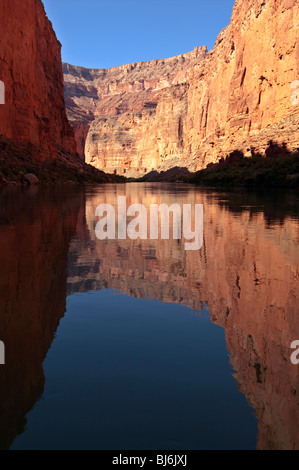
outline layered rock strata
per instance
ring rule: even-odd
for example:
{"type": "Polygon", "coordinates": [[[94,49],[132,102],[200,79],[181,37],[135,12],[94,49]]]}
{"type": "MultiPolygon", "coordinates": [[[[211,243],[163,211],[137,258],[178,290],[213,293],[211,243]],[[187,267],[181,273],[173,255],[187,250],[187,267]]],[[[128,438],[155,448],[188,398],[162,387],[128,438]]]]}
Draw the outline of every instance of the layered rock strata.
{"type": "Polygon", "coordinates": [[[299,107],[292,86],[299,76],[299,8],[296,0],[236,0],[230,25],[221,32],[213,49],[208,53],[205,47],[197,48],[193,52],[170,59],[127,65],[107,70],[91,70],[64,64],[65,92],[69,117],[75,130],[79,150],[82,157],[98,168],[132,176],[139,176],[153,170],[166,170],[174,166],[185,167],[193,171],[204,168],[210,163],[214,163],[234,150],[241,150],[248,158],[255,150],[263,153],[271,140],[280,144],[285,143],[290,151],[299,147],[299,107]]]}
{"type": "Polygon", "coordinates": [[[57,158],[62,153],[76,154],[76,146],[72,129],[69,124],[66,116],[63,89],[63,79],[61,61],[61,46],[46,15],[42,2],[38,0],[25,0],[21,3],[17,0],[0,0],[0,79],[5,85],[5,104],[0,106],[0,134],[31,153],[37,159],[43,161],[49,158],[57,158]]]}
{"type": "Polygon", "coordinates": [[[75,131],[78,150],[83,159],[86,153],[86,161],[101,169],[106,167],[110,172],[115,170],[119,173],[124,173],[137,165],[142,167],[155,168],[159,163],[159,153],[153,157],[153,152],[159,143],[161,150],[165,147],[179,152],[182,147],[181,143],[177,142],[177,128],[180,115],[186,109],[186,103],[180,91],[180,85],[187,83],[189,73],[193,66],[201,62],[207,55],[206,47],[196,48],[193,52],[169,59],[135,63],[113,68],[108,70],[87,69],[63,63],[66,102],[69,118],[75,131]],[[170,100],[169,105],[174,111],[172,118],[165,108],[160,109],[159,104],[166,91],[173,87],[177,90],[175,94],[169,96],[170,100]],[[164,134],[168,134],[168,144],[163,143],[164,134]],[[172,102],[175,95],[178,101],[178,108],[174,109],[176,103],[172,102]]]}

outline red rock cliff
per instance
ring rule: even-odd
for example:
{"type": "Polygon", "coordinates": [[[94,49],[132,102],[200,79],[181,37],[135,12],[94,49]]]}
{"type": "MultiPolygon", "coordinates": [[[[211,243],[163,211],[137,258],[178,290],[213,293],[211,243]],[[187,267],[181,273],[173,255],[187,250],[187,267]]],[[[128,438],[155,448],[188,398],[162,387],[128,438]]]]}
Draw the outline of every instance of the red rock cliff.
{"type": "Polygon", "coordinates": [[[51,157],[58,157],[60,153],[76,153],[76,148],[73,133],[66,116],[63,92],[63,80],[61,60],[61,46],[57,39],[50,22],[46,16],[42,2],[38,0],[0,0],[0,80],[5,84],[5,105],[0,105],[0,135],[20,145],[41,161],[51,157]]]}
{"type": "Polygon", "coordinates": [[[190,92],[187,99],[191,109],[187,117],[188,141],[191,157],[195,159],[194,163],[196,168],[201,168],[234,150],[242,150],[246,156],[251,156],[253,148],[263,153],[271,139],[280,144],[285,143],[290,150],[295,150],[299,145],[299,106],[292,103],[292,83],[299,77],[299,8],[297,0],[236,0],[230,25],[222,31],[203,66],[194,69],[190,81],[190,92]]]}
{"type": "Polygon", "coordinates": [[[65,86],[68,112],[73,124],[82,157],[85,149],[86,160],[98,168],[134,176],[156,169],[166,170],[174,166],[185,166],[192,170],[200,169],[237,149],[251,157],[252,148],[263,153],[271,139],[286,144],[291,151],[299,147],[299,106],[291,103],[292,88],[290,84],[299,79],[299,9],[297,0],[236,0],[230,25],[220,33],[214,48],[208,54],[205,48],[198,48],[192,53],[165,60],[127,65],[109,70],[91,70],[64,65],[65,86]]]}
{"type": "Polygon", "coordinates": [[[193,66],[200,63],[207,55],[206,47],[196,48],[193,52],[168,59],[130,64],[106,70],[89,69],[63,64],[66,101],[69,118],[75,131],[78,151],[84,158],[85,143],[87,138],[86,153],[86,161],[99,168],[105,168],[110,172],[116,170],[121,174],[136,168],[155,168],[161,160],[161,152],[182,151],[182,146],[178,138],[178,133],[180,113],[186,113],[186,94],[180,92],[178,84],[186,84],[188,75],[193,66]],[[160,103],[171,87],[174,91],[170,98],[173,114],[160,103]]]}

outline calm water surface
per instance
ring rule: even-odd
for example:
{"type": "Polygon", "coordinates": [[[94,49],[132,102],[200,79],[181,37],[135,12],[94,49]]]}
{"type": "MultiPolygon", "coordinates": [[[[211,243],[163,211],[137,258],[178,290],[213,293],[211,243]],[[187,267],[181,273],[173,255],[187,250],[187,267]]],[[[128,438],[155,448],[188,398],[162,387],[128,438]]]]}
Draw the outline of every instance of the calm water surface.
{"type": "Polygon", "coordinates": [[[154,449],[158,450],[219,449],[299,449],[299,367],[291,363],[291,343],[299,338],[299,205],[297,196],[285,193],[262,195],[206,191],[181,185],[127,184],[84,189],[62,188],[5,191],[0,193],[0,337],[6,347],[6,366],[0,366],[0,447],[6,449],[154,449]],[[96,208],[101,203],[117,204],[117,197],[126,195],[128,204],[204,204],[204,245],[198,252],[185,252],[183,240],[98,240],[95,235],[96,208]]]}

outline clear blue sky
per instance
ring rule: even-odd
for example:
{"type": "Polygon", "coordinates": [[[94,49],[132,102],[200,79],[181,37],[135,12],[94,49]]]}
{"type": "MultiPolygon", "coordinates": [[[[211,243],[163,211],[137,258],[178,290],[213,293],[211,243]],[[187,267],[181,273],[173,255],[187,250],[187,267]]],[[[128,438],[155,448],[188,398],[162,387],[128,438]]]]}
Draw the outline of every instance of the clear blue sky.
{"type": "Polygon", "coordinates": [[[234,0],[44,0],[46,11],[48,16],[52,22],[58,38],[62,44],[62,57],[63,61],[76,65],[93,68],[107,68],[133,62],[150,60],[170,57],[193,50],[195,46],[207,45],[208,49],[212,48],[219,33],[230,21],[234,0]]]}

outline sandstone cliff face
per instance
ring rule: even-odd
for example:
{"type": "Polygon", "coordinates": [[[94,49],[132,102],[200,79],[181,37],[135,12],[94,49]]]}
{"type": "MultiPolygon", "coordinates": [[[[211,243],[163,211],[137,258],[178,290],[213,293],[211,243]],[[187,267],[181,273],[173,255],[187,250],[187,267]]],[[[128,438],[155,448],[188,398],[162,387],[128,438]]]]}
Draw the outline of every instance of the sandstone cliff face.
{"type": "Polygon", "coordinates": [[[106,70],[87,69],[63,64],[66,102],[69,118],[75,130],[78,150],[83,158],[85,149],[86,161],[99,168],[104,168],[108,171],[131,175],[145,172],[157,168],[164,156],[182,153],[183,145],[184,122],[187,111],[187,99],[188,77],[193,67],[203,61],[207,54],[206,46],[183,55],[168,59],[149,62],[130,64],[106,70]]]}
{"type": "Polygon", "coordinates": [[[200,168],[211,162],[216,162],[219,155],[223,156],[236,149],[242,150],[247,156],[251,156],[251,147],[263,152],[270,140],[274,140],[280,144],[284,142],[292,150],[299,146],[299,108],[291,103],[291,84],[299,76],[299,9],[297,0],[236,0],[230,25],[218,37],[215,47],[202,67],[193,70],[188,101],[192,110],[188,117],[189,138],[191,154],[194,158],[195,167],[200,168]],[[195,161],[199,154],[201,162],[195,161]]]}
{"type": "Polygon", "coordinates": [[[299,147],[299,106],[291,103],[291,83],[299,78],[299,8],[296,0],[236,0],[230,25],[220,33],[213,50],[207,53],[206,48],[198,48],[192,53],[163,61],[127,65],[109,70],[89,70],[64,64],[65,91],[69,116],[75,129],[82,158],[85,150],[86,160],[98,168],[134,176],[141,175],[154,169],[166,170],[173,166],[185,166],[192,170],[203,168],[234,150],[242,150],[246,156],[251,156],[253,148],[261,152],[265,150],[270,140],[286,144],[291,151],[299,147]]]}
{"type": "Polygon", "coordinates": [[[5,105],[0,105],[0,135],[18,144],[40,160],[45,160],[50,157],[54,158],[59,156],[60,152],[71,153],[76,153],[76,147],[73,133],[66,116],[63,92],[63,78],[61,64],[61,46],[57,39],[50,22],[46,16],[42,2],[38,0],[0,0],[0,79],[5,85],[5,105]]]}

